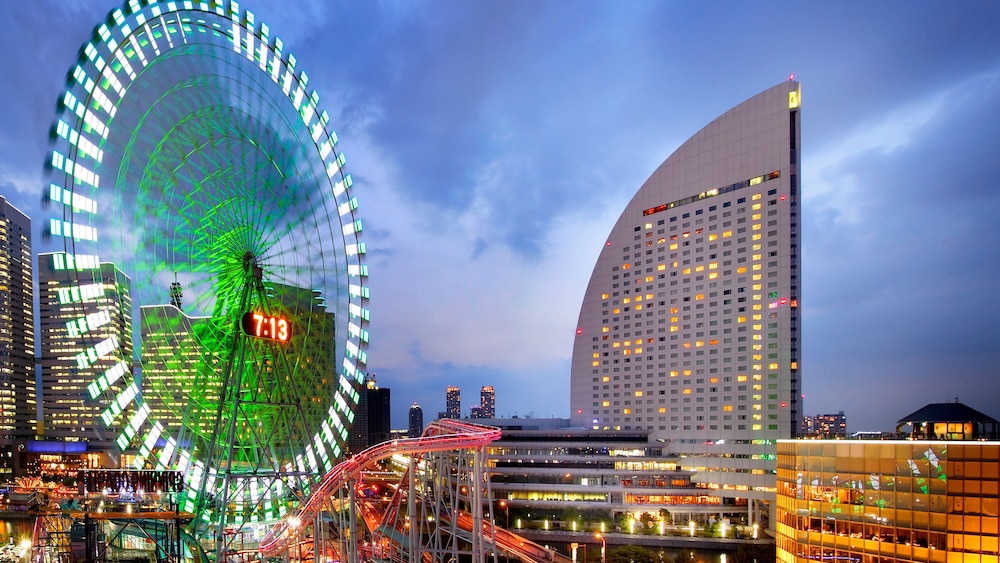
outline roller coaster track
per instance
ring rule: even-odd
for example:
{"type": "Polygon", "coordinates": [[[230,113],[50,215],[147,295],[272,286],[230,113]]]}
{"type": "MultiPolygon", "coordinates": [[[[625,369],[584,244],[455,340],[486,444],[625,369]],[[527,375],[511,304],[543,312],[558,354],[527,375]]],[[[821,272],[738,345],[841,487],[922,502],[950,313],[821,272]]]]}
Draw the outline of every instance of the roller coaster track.
{"type": "MultiPolygon", "coordinates": [[[[315,544],[323,510],[343,514],[345,506],[349,508],[350,518],[340,536],[350,539],[341,550],[341,560],[351,563],[364,559],[395,563],[430,563],[458,553],[458,544],[471,547],[472,561],[483,562],[487,549],[506,552],[523,561],[556,561],[564,559],[555,553],[499,528],[483,516],[483,506],[490,506],[488,478],[483,470],[486,445],[501,437],[500,429],[448,419],[431,422],[420,438],[393,440],[370,448],[346,460],[327,473],[296,512],[274,525],[260,543],[260,554],[266,558],[289,553],[292,548],[304,545],[300,535],[310,522],[314,522],[313,535],[315,544]],[[397,455],[408,456],[409,466],[388,508],[380,514],[374,513],[371,505],[356,497],[358,479],[380,461],[397,455]],[[357,535],[358,521],[365,522],[372,536],[372,552],[359,556],[357,535]],[[427,454],[456,451],[473,453],[459,458],[441,457],[431,460],[427,454]],[[423,479],[418,483],[415,477],[419,464],[424,464],[423,479]],[[334,508],[334,498],[341,499],[334,508]],[[342,497],[346,489],[349,498],[342,497]]],[[[309,552],[315,554],[321,550],[313,545],[309,552]]]]}

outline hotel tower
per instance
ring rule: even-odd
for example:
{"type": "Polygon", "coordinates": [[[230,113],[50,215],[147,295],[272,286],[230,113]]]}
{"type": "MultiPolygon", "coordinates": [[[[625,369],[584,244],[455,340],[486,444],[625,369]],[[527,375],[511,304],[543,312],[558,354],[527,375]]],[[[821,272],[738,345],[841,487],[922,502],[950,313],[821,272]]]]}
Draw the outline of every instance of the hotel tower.
{"type": "Polygon", "coordinates": [[[575,337],[571,373],[571,418],[574,425],[601,430],[645,430],[686,468],[697,472],[693,480],[730,508],[745,506],[750,520],[766,524],[760,500],[772,505],[775,490],[776,440],[796,437],[801,417],[800,332],[801,258],[799,193],[800,83],[791,80],[772,87],[725,112],[684,143],[658,167],[630,200],[606,239],[584,295],[575,337]]]}

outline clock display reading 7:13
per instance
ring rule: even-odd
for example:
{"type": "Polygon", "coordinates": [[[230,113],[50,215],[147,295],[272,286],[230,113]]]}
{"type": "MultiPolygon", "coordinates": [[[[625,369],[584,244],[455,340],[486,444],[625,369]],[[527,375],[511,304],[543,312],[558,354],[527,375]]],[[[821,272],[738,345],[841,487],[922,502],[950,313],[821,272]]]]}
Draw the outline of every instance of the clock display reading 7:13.
{"type": "Polygon", "coordinates": [[[283,342],[288,342],[291,332],[291,324],[289,320],[280,316],[273,316],[253,311],[244,313],[241,319],[242,327],[245,333],[251,336],[283,342]]]}

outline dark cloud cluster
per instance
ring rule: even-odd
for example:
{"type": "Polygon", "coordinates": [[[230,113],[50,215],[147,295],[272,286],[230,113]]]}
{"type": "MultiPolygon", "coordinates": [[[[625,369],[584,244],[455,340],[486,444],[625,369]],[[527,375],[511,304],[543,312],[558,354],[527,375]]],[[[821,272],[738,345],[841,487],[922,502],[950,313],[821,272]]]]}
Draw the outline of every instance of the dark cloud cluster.
{"type": "MultiPolygon", "coordinates": [[[[370,366],[393,392],[397,427],[414,400],[431,416],[443,408],[444,386],[454,383],[473,393],[484,384],[496,385],[499,412],[568,415],[568,360],[579,303],[604,236],[641,183],[684,140],[732,106],[794,73],[803,83],[804,290],[803,359],[807,413],[845,410],[851,429],[883,429],[925,403],[959,397],[974,407],[1000,417],[996,288],[1000,165],[995,157],[1000,119],[1000,4],[986,1],[853,4],[773,3],[443,2],[241,2],[282,36],[328,107],[358,186],[372,264],[373,312],[370,366]]],[[[0,185],[7,196],[34,208],[38,198],[20,191],[40,183],[48,130],[59,90],[83,40],[113,4],[42,2],[0,5],[9,32],[0,37],[5,81],[0,119],[0,185]]]]}

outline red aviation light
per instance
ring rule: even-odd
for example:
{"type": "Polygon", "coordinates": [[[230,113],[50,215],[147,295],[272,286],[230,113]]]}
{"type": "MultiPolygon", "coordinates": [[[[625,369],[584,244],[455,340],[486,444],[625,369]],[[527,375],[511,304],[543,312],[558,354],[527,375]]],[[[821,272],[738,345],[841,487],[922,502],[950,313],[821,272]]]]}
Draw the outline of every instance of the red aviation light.
{"type": "Polygon", "coordinates": [[[579,335],[583,334],[583,332],[584,332],[582,328],[577,328],[576,330],[576,334],[579,335]]]}

